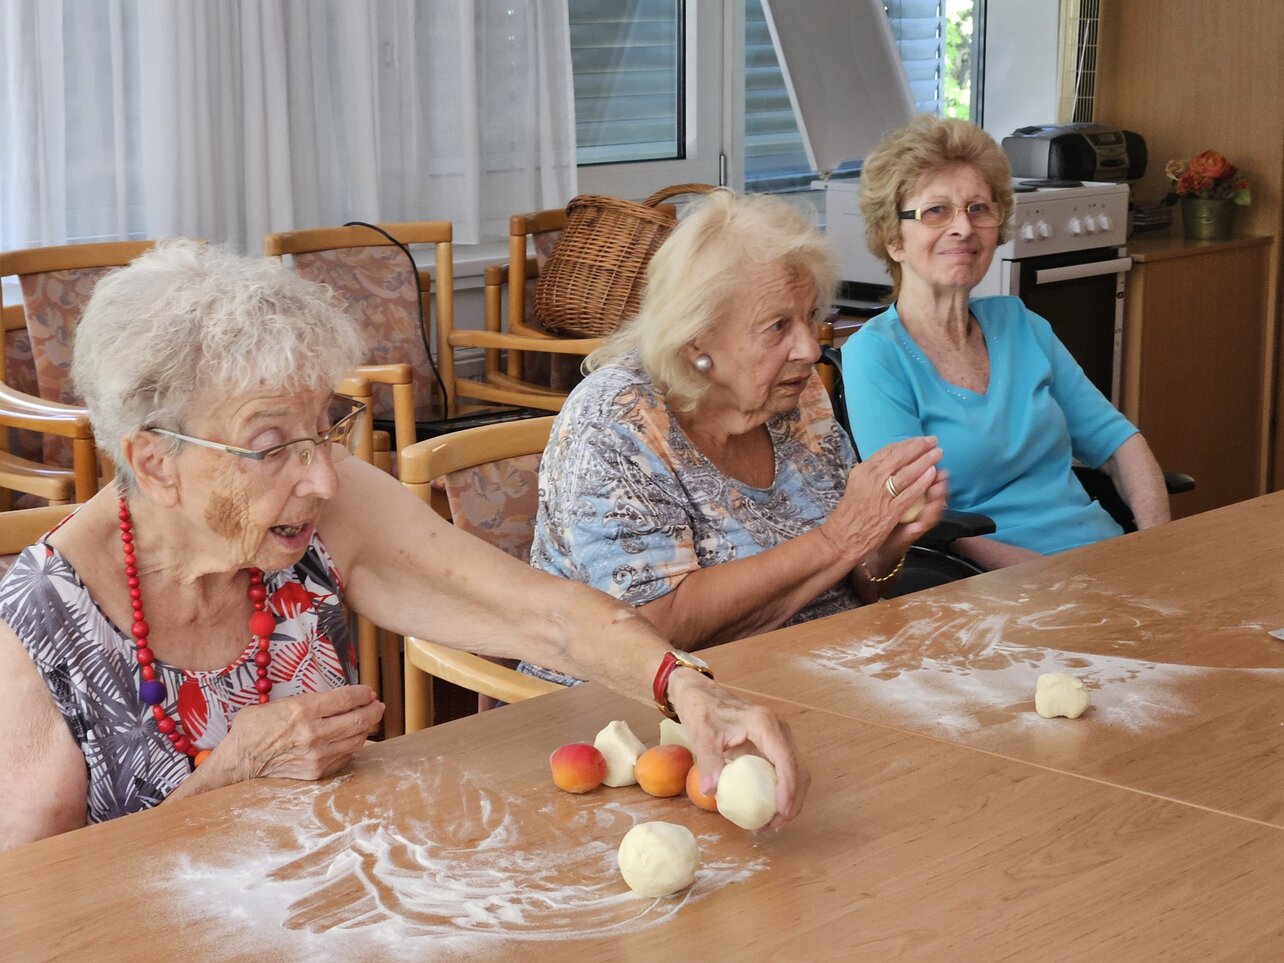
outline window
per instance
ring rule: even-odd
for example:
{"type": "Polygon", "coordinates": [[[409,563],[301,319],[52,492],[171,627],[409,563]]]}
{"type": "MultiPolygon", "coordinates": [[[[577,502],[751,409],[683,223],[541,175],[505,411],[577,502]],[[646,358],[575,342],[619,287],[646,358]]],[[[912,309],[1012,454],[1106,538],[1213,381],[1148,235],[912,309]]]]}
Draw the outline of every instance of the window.
{"type": "Polygon", "coordinates": [[[718,183],[722,137],[722,16],[731,3],[707,0],[568,0],[575,98],[579,191],[640,198],[665,185],[686,182],[718,183]]]}
{"type": "Polygon", "coordinates": [[[613,0],[569,0],[569,14],[576,113],[577,157],[579,165],[681,159],[685,152],[682,101],[683,24],[681,4],[675,0],[635,0],[626,4],[613,0]]]}
{"type": "MultiPolygon", "coordinates": [[[[973,119],[971,95],[977,66],[973,54],[973,24],[975,11],[985,0],[885,0],[884,6],[917,110],[966,119],[973,119]]],[[[760,0],[745,0],[744,165],[746,187],[758,190],[787,189],[805,186],[816,174],[810,169],[760,0]]]]}

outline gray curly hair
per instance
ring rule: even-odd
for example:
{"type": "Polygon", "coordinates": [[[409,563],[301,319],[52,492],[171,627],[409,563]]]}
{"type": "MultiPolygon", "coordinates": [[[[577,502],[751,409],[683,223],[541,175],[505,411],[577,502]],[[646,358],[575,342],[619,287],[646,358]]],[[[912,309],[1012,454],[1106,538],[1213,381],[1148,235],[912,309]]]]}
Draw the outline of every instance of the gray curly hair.
{"type": "Polygon", "coordinates": [[[151,426],[181,431],[194,401],[212,391],[230,397],[251,390],[309,391],[333,387],[364,355],[363,339],[357,325],[326,286],[299,277],[273,258],[240,256],[223,247],[186,239],[168,240],[99,281],[76,329],[71,377],[88,408],[97,444],[111,457],[123,482],[133,484],[127,467],[122,461],[119,441],[151,426]]]}
{"type": "Polygon", "coordinates": [[[768,195],[744,194],[719,188],[697,202],[652,258],[647,270],[645,291],[637,316],[584,362],[586,372],[635,353],[667,402],[678,410],[693,410],[708,387],[708,380],[699,376],[681,353],[683,348],[724,320],[730,300],[764,267],[781,266],[803,270],[816,284],[817,305],[823,312],[832,302],[837,285],[837,267],[826,241],[806,212],[787,202],[768,195]]]}

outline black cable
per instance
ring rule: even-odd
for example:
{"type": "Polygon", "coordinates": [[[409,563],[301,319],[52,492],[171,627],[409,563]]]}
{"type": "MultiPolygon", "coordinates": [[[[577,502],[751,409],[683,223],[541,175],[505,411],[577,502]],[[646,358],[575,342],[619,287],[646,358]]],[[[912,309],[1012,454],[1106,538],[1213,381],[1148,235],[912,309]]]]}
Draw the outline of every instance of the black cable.
{"type": "Polygon", "coordinates": [[[449,418],[449,399],[442,379],[437,368],[428,336],[428,325],[424,316],[422,284],[417,264],[407,245],[395,237],[382,227],[372,223],[354,220],[347,222],[342,226],[359,226],[371,229],[381,235],[397,247],[406,257],[409,263],[416,290],[416,301],[418,308],[420,323],[420,330],[428,360],[441,395],[443,418],[449,418]]]}

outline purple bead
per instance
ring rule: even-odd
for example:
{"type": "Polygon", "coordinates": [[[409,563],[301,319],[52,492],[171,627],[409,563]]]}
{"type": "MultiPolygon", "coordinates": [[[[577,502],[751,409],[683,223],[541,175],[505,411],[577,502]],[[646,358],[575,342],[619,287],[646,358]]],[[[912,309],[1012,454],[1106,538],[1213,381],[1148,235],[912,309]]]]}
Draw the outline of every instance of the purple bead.
{"type": "Polygon", "coordinates": [[[162,704],[166,695],[166,688],[162,681],[154,679],[141,682],[139,689],[139,696],[145,704],[154,706],[162,704]]]}

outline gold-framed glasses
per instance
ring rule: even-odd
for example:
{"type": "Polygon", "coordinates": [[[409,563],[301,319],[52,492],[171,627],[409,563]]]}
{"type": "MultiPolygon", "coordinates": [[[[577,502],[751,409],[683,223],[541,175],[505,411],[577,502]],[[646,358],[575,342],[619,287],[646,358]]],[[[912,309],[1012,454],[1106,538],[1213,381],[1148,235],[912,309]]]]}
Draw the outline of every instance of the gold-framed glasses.
{"type": "Polygon", "coordinates": [[[335,393],[331,398],[328,409],[330,427],[317,436],[297,438],[259,450],[254,450],[196,437],[157,427],[146,429],[156,434],[234,455],[248,460],[256,469],[269,473],[277,472],[296,460],[305,466],[312,464],[318,446],[328,446],[328,452],[334,461],[357,451],[363,422],[361,416],[366,410],[365,404],[335,393]]]}
{"type": "Polygon", "coordinates": [[[903,220],[916,220],[928,227],[946,227],[953,223],[959,213],[963,212],[974,227],[997,227],[1001,222],[998,204],[992,202],[973,202],[963,206],[937,203],[899,212],[899,218],[903,220]]]}

